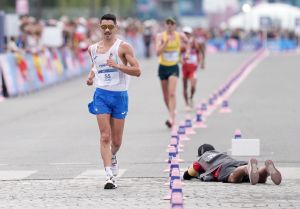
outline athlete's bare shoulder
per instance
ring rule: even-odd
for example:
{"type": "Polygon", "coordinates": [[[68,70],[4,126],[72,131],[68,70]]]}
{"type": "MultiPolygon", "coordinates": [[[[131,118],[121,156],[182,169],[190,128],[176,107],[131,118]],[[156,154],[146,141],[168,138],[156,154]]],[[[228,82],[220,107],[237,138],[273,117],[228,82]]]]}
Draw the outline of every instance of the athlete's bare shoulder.
{"type": "Polygon", "coordinates": [[[88,52],[91,53],[91,49],[94,44],[92,44],[88,46],[88,52]]]}
{"type": "Polygon", "coordinates": [[[92,48],[96,47],[97,45],[98,47],[99,42],[95,42],[95,43],[90,44],[88,48],[88,51],[91,52],[92,48]]]}
{"type": "Polygon", "coordinates": [[[178,32],[179,35],[182,41],[187,42],[188,41],[187,37],[184,33],[180,32],[178,32]]]}
{"type": "Polygon", "coordinates": [[[89,55],[91,56],[92,50],[92,48],[95,44],[96,43],[89,45],[88,50],[89,55]]]}
{"type": "Polygon", "coordinates": [[[120,47],[123,53],[129,52],[133,51],[133,47],[128,43],[124,41],[122,41],[120,45],[120,47]]]}

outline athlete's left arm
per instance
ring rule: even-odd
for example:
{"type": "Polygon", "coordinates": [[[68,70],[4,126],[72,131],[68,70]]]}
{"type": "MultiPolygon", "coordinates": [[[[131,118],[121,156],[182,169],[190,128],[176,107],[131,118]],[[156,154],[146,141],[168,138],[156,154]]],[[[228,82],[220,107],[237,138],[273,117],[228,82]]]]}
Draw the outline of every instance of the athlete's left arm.
{"type": "Polygon", "coordinates": [[[120,64],[114,63],[111,59],[112,63],[109,62],[110,60],[108,62],[108,65],[119,69],[121,71],[129,75],[138,77],[142,74],[141,73],[140,67],[138,61],[135,56],[132,48],[129,44],[125,43],[122,43],[119,48],[121,51],[122,57],[124,57],[129,65],[125,65],[121,63],[120,64]]]}

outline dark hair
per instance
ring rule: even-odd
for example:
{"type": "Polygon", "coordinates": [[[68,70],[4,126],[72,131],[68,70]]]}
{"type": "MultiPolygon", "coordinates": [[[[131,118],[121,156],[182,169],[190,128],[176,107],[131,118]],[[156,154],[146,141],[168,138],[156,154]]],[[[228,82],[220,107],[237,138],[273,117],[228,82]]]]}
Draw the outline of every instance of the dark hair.
{"type": "Polygon", "coordinates": [[[206,151],[215,150],[215,149],[212,145],[208,144],[202,144],[198,149],[198,156],[204,155],[202,154],[206,152],[206,151]]]}
{"type": "Polygon", "coordinates": [[[112,14],[107,14],[103,15],[100,19],[100,24],[102,20],[112,20],[114,23],[115,25],[117,21],[116,20],[116,16],[112,14]]]}

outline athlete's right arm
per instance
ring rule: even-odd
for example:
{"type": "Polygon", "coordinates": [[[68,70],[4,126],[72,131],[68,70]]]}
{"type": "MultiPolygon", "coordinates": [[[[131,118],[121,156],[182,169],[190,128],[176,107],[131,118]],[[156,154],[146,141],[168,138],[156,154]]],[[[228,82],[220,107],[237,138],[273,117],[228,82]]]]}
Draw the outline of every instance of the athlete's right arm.
{"type": "Polygon", "coordinates": [[[86,82],[88,86],[89,85],[93,85],[93,79],[95,76],[94,72],[91,70],[90,71],[86,82]]]}
{"type": "Polygon", "coordinates": [[[157,56],[160,56],[162,54],[166,47],[168,43],[168,40],[164,41],[163,38],[162,34],[161,33],[157,35],[155,40],[156,44],[156,52],[157,56]]]}
{"type": "MultiPolygon", "coordinates": [[[[93,69],[94,65],[92,61],[92,64],[91,69],[88,75],[87,82],[86,80],[87,85],[93,85],[93,79],[95,76],[95,74],[92,69],[93,69]]],[[[90,46],[88,49],[88,52],[90,56],[91,60],[92,60],[91,51],[90,50],[90,46]]]]}

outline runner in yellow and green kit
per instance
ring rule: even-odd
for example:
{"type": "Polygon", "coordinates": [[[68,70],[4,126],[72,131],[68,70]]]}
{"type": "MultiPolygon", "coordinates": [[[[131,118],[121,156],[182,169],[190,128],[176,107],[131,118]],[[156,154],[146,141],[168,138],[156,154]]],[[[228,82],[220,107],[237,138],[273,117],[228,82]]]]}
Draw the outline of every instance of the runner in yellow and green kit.
{"type": "Polygon", "coordinates": [[[165,21],[165,31],[156,35],[156,52],[159,57],[159,72],[158,72],[161,83],[164,100],[167,107],[169,113],[169,117],[167,121],[166,120],[166,124],[170,129],[175,123],[175,119],[176,97],[176,90],[177,82],[179,75],[179,68],[178,64],[180,60],[180,54],[182,42],[187,42],[187,37],[182,33],[176,32],[176,21],[173,17],[168,17],[165,21]]]}

